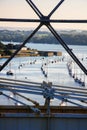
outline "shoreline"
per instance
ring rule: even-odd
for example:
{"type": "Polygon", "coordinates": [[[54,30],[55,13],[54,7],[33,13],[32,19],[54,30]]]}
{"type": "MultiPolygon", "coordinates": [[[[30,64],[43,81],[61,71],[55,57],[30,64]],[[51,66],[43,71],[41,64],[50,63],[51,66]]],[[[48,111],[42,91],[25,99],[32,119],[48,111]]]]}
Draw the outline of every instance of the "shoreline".
{"type": "MultiPolygon", "coordinates": [[[[28,57],[37,56],[41,56],[39,55],[31,55],[33,56],[29,55],[17,55],[14,57],[28,57]]],[[[10,58],[12,56],[1,56],[0,59],[6,58],[10,58]]]]}

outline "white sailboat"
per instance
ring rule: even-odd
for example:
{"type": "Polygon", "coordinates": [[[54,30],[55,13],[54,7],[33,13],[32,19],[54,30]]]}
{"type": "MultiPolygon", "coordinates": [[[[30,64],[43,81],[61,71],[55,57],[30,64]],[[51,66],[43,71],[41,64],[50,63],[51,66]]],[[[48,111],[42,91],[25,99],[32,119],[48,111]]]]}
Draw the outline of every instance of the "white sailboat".
{"type": "Polygon", "coordinates": [[[6,75],[13,75],[13,72],[11,70],[11,62],[9,65],[9,71],[6,72],[6,75]]]}

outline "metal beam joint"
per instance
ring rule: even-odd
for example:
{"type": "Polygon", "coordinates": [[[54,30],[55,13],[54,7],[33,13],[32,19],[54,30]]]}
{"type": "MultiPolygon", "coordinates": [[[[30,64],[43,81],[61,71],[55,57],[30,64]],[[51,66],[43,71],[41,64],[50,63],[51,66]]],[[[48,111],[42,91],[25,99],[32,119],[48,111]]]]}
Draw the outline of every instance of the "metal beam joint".
{"type": "Polygon", "coordinates": [[[51,82],[45,83],[47,82],[43,82],[42,87],[44,88],[43,93],[43,97],[46,99],[50,99],[48,100],[53,99],[54,99],[54,94],[55,90],[56,89],[52,88],[52,83],[51,82]]]}
{"type": "Polygon", "coordinates": [[[43,94],[44,98],[49,99],[54,99],[54,94],[55,90],[53,88],[49,89],[50,88],[45,88],[45,91],[44,89],[43,94]]]}
{"type": "Polygon", "coordinates": [[[50,22],[50,20],[48,16],[43,16],[40,18],[41,22],[42,25],[46,25],[47,26],[50,22]]]}

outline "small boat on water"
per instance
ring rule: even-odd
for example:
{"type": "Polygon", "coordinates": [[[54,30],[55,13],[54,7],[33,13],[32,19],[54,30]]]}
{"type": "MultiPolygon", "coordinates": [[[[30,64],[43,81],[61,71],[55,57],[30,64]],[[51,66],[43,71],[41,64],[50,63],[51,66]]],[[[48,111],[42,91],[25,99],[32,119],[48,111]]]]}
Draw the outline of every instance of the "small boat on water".
{"type": "Polygon", "coordinates": [[[11,62],[9,65],[9,71],[6,72],[6,75],[11,75],[12,77],[13,73],[11,69],[11,62]]]}
{"type": "Polygon", "coordinates": [[[9,71],[7,71],[6,75],[13,75],[13,73],[10,69],[9,71]]]}

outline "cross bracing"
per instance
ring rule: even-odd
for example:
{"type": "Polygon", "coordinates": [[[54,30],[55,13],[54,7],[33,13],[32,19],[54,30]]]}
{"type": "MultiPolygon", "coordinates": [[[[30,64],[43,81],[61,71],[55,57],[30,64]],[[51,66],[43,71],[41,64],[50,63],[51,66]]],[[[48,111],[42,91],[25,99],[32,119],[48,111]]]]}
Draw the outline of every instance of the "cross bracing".
{"type": "MultiPolygon", "coordinates": [[[[8,91],[10,91],[16,94],[20,93],[25,93],[38,95],[42,95],[46,100],[46,102],[48,106],[47,112],[49,113],[50,111],[50,100],[54,98],[61,100],[65,102],[68,102],[72,104],[76,105],[80,107],[85,108],[87,103],[87,90],[83,88],[74,88],[67,86],[69,87],[63,86],[57,86],[53,85],[49,86],[49,84],[43,83],[43,84],[31,82],[32,83],[28,82],[16,81],[15,84],[13,80],[11,81],[4,79],[0,79],[0,85],[1,95],[9,97],[7,96],[9,95],[4,94],[3,90],[8,91]],[[80,103],[76,102],[77,99],[80,102],[82,102],[82,106],[80,103]],[[83,105],[84,104],[86,105],[83,105]]],[[[62,4],[64,1],[65,0],[60,0],[60,1],[47,16],[44,16],[34,3],[33,4],[32,0],[26,0],[26,1],[29,5],[34,11],[37,15],[39,19],[19,19],[13,18],[15,19],[7,18],[0,18],[0,21],[5,22],[38,22],[39,24],[34,30],[15,52],[12,54],[10,58],[8,58],[6,62],[1,66],[0,65],[0,70],[1,72],[4,68],[14,57],[28,41],[32,38],[43,25],[45,25],[58,41],[72,58],[80,68],[85,74],[86,76],[87,74],[87,70],[84,66],[79,60],[69,47],[67,45],[65,42],[56,31],[51,24],[52,23],[87,23],[87,20],[82,20],[76,19],[72,20],[60,19],[62,20],[56,19],[51,19],[51,17],[55,12],[62,4]]],[[[15,101],[20,103],[23,105],[27,105],[22,102],[15,99],[11,97],[10,98],[15,101]]],[[[40,112],[38,109],[35,109],[33,107],[31,108],[33,111],[40,112]]],[[[20,94],[18,95],[22,96],[20,94]]]]}

